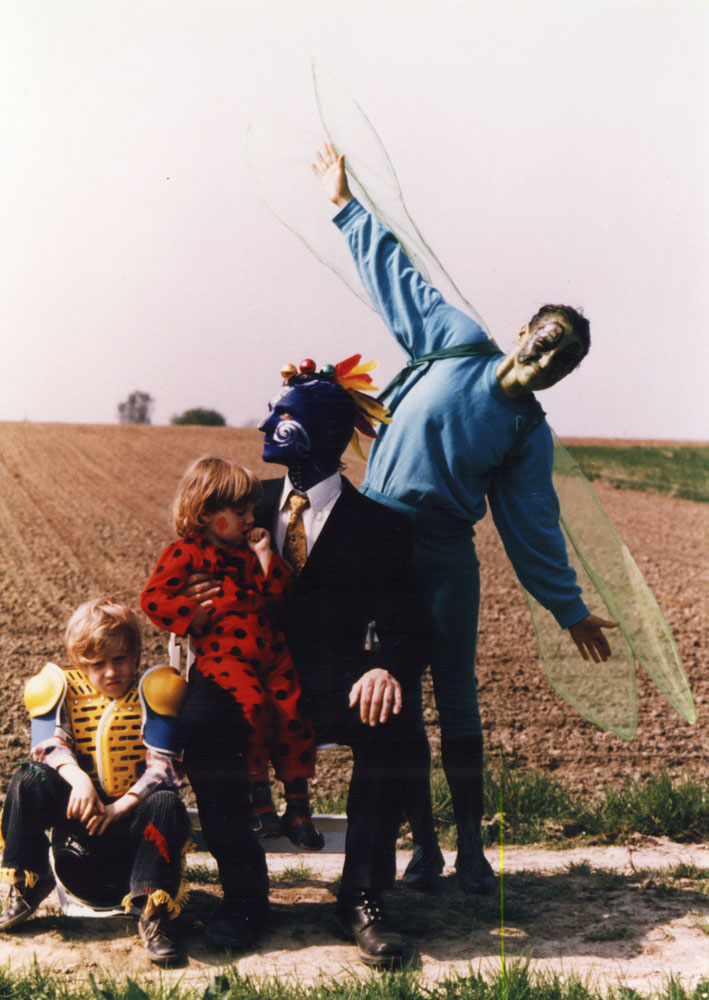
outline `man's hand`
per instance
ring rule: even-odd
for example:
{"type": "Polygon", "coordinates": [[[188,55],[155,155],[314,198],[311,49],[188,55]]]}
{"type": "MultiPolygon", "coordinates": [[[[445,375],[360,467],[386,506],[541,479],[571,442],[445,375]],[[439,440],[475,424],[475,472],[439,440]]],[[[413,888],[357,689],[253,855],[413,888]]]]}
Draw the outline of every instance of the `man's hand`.
{"type": "Polygon", "coordinates": [[[67,764],[59,768],[59,773],[71,786],[71,791],[68,802],[66,815],[68,819],[77,819],[88,827],[88,823],[92,817],[102,817],[105,813],[105,807],[101,801],[89,775],[76,765],[67,764]]]}
{"type": "Polygon", "coordinates": [[[374,668],[365,673],[352,687],[349,697],[349,706],[354,707],[359,701],[360,709],[360,717],[363,723],[373,726],[386,722],[391,714],[399,714],[402,706],[402,695],[400,683],[387,671],[381,668],[374,668]]]}
{"type": "Polygon", "coordinates": [[[617,628],[619,623],[602,619],[592,614],[590,614],[568,629],[571,636],[584,660],[588,660],[589,656],[594,662],[607,661],[612,653],[607,639],[603,633],[602,629],[617,628]]]}
{"type": "Polygon", "coordinates": [[[345,206],[353,197],[349,187],[345,167],[345,154],[338,155],[330,142],[325,142],[315,156],[315,161],[311,164],[311,168],[320,181],[327,196],[339,209],[345,206]]]}
{"type": "Polygon", "coordinates": [[[92,815],[86,823],[86,828],[91,835],[102,835],[111,823],[134,808],[138,803],[138,799],[134,794],[127,793],[113,803],[108,804],[104,807],[104,811],[103,815],[92,815]]]}
{"type": "Polygon", "coordinates": [[[220,584],[218,579],[210,574],[204,573],[192,573],[187,579],[187,584],[180,593],[183,596],[198,603],[204,608],[208,608],[212,606],[213,602],[211,598],[217,595],[220,588],[220,584]]]}

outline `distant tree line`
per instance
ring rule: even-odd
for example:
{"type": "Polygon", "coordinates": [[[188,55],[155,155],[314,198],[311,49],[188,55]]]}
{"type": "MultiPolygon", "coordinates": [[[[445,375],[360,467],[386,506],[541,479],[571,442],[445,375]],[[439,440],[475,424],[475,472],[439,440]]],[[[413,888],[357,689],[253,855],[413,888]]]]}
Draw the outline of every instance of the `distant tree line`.
{"type": "Polygon", "coordinates": [[[126,400],[118,404],[118,418],[120,424],[150,424],[154,404],[154,400],[149,393],[142,391],[135,391],[130,394],[126,400]]]}
{"type": "Polygon", "coordinates": [[[171,418],[172,425],[194,425],[217,426],[226,426],[226,421],[223,415],[216,410],[197,407],[185,411],[180,415],[176,415],[171,418]]]}
{"type": "MultiPolygon", "coordinates": [[[[155,401],[148,393],[138,390],[130,394],[126,400],[118,404],[118,418],[120,424],[150,424],[155,401]]],[[[215,410],[201,407],[196,407],[187,410],[180,415],[174,415],[171,419],[172,425],[187,425],[226,426],[226,420],[222,414],[215,410]]]]}

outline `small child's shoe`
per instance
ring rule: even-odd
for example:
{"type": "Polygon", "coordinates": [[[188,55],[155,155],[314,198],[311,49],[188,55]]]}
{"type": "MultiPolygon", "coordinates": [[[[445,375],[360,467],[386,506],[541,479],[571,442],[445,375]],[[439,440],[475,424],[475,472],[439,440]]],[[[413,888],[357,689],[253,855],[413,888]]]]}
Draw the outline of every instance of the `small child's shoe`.
{"type": "Polygon", "coordinates": [[[288,805],[282,820],[282,826],[283,834],[288,837],[295,846],[303,850],[316,852],[323,849],[325,842],[323,835],[318,831],[313,822],[309,809],[297,808],[288,805]]]}
{"type": "Polygon", "coordinates": [[[262,807],[253,808],[251,822],[252,829],[257,837],[264,839],[272,839],[281,837],[283,832],[280,818],[276,812],[272,804],[269,810],[262,807]]]}
{"type": "Polygon", "coordinates": [[[271,786],[269,778],[252,778],[251,785],[251,823],[252,829],[257,836],[264,839],[278,838],[282,835],[281,822],[273,804],[271,796],[271,786]]]}
{"type": "Polygon", "coordinates": [[[0,931],[7,931],[24,921],[34,914],[44,899],[51,893],[55,886],[55,881],[52,876],[48,875],[38,879],[32,886],[27,886],[24,880],[11,885],[6,902],[0,917],[0,931]]]}
{"type": "Polygon", "coordinates": [[[147,905],[138,921],[139,936],[151,960],[155,963],[161,965],[170,965],[181,964],[184,960],[184,953],[176,935],[165,904],[161,904],[153,909],[149,916],[145,915],[147,905]]]}

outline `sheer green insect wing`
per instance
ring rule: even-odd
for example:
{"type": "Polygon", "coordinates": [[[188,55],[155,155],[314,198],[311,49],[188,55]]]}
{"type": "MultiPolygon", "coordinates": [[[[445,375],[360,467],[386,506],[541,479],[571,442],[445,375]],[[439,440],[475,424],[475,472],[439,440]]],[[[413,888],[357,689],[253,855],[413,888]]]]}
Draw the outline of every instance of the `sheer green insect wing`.
{"type": "MultiPolygon", "coordinates": [[[[615,531],[583,473],[554,434],[554,483],[561,505],[561,522],[570,563],[575,568],[586,602],[593,613],[619,621],[619,633],[612,633],[613,656],[604,664],[581,660],[567,632],[560,630],[550,613],[525,591],[534,624],[542,666],[554,689],[585,718],[629,741],[634,736],[638,722],[636,659],[680,715],[692,724],[697,719],[691,692],[669,626],[628,550],[615,531]]],[[[457,287],[422,236],[406,209],[393,166],[371,123],[351,95],[329,70],[314,60],[313,77],[319,115],[328,138],[338,150],[344,150],[354,194],[396,235],[413,264],[439,289],[448,302],[470,315],[489,334],[483,320],[457,287]]],[[[356,295],[371,307],[344,241],[332,225],[330,207],[305,169],[322,137],[304,130],[270,129],[262,126],[249,131],[249,164],[256,186],[267,205],[309,248],[315,256],[338,274],[356,295]]]]}

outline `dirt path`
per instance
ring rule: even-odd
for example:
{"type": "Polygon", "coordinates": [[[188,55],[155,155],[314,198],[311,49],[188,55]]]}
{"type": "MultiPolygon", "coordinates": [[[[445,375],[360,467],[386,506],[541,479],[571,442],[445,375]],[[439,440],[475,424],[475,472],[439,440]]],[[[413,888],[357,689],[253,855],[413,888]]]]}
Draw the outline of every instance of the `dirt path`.
{"type": "MultiPolygon", "coordinates": [[[[709,975],[709,901],[703,880],[668,876],[681,862],[709,872],[709,845],[684,846],[665,841],[645,841],[632,847],[583,848],[552,852],[526,847],[507,847],[503,854],[504,921],[502,943],[507,964],[530,955],[535,969],[555,972],[567,978],[573,973],[601,991],[622,984],[646,994],[662,989],[672,973],[688,986],[709,975]]],[[[207,950],[198,931],[215,898],[211,887],[195,887],[189,908],[180,919],[189,954],[189,965],[160,974],[149,963],[137,942],[134,919],[119,917],[97,920],[60,916],[54,893],[30,922],[12,934],[0,934],[0,961],[20,970],[35,961],[69,979],[82,979],[91,971],[99,982],[102,971],[122,979],[127,973],[203,986],[224,967],[225,957],[207,950]]],[[[341,861],[340,856],[271,855],[273,926],[254,953],[237,957],[234,965],[243,976],[297,978],[304,983],[368,974],[352,946],[342,942],[333,930],[332,913],[341,861]],[[296,880],[289,879],[286,870],[308,865],[296,880]]],[[[488,899],[466,898],[458,891],[452,871],[453,854],[446,853],[447,867],[435,896],[424,896],[399,888],[388,895],[390,913],[419,953],[422,979],[428,983],[472,970],[494,975],[501,968],[500,896],[488,899]]],[[[497,871],[501,865],[498,848],[486,852],[497,871]]],[[[205,855],[190,855],[190,865],[205,864],[205,855]]],[[[401,851],[398,863],[402,871],[410,856],[401,851]]]]}

